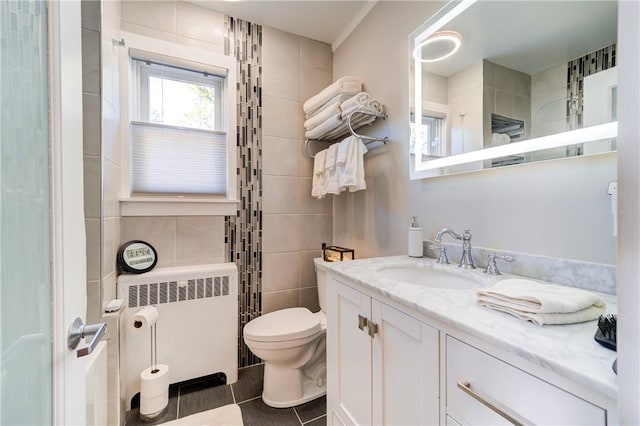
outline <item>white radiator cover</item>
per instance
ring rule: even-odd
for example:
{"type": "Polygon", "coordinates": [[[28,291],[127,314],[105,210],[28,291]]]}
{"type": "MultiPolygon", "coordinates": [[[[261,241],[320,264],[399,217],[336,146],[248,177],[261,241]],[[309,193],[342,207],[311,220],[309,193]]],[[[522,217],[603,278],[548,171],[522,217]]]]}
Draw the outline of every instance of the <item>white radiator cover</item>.
{"type": "MultiPolygon", "coordinates": [[[[237,381],[238,323],[238,281],[237,268],[233,262],[205,265],[158,268],[148,273],[136,275],[125,274],[118,277],[117,292],[118,298],[124,299],[124,320],[127,325],[129,317],[145,306],[151,305],[157,307],[159,314],[157,325],[157,362],[170,366],[169,383],[175,383],[219,372],[225,373],[228,385],[237,381]]],[[[151,332],[133,333],[127,331],[121,338],[121,366],[124,370],[126,379],[126,409],[130,410],[132,397],[140,391],[140,372],[151,365],[151,332]]]]}

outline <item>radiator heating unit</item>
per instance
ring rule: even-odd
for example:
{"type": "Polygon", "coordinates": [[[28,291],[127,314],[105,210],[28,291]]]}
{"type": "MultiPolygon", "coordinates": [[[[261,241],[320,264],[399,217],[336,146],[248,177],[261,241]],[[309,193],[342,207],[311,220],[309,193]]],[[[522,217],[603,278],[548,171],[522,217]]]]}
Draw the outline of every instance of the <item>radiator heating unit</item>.
{"type": "MultiPolygon", "coordinates": [[[[157,362],[169,366],[169,383],[176,383],[220,372],[225,373],[228,385],[237,381],[238,318],[238,281],[237,268],[233,262],[205,265],[159,268],[147,273],[137,275],[123,274],[118,277],[117,294],[125,302],[124,321],[129,325],[129,317],[145,306],[151,305],[157,308],[159,315],[156,325],[157,341],[157,362]]],[[[121,366],[124,370],[125,380],[126,409],[130,410],[132,397],[140,391],[140,373],[151,364],[151,329],[138,333],[132,333],[128,329],[121,339],[121,366]]]]}

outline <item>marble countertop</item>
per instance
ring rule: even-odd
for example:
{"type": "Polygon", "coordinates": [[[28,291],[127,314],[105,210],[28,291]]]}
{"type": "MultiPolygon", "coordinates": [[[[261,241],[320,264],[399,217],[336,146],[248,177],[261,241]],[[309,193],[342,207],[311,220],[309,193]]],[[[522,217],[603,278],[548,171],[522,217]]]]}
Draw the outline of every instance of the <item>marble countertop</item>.
{"type": "MultiPolygon", "coordinates": [[[[343,262],[325,263],[319,266],[370,291],[451,327],[475,336],[485,342],[507,351],[579,384],[583,385],[613,399],[617,399],[617,377],[611,367],[616,357],[616,353],[601,346],[593,339],[597,326],[597,321],[575,324],[538,326],[507,314],[482,307],[475,302],[475,290],[455,290],[424,287],[384,278],[377,272],[380,268],[404,265],[441,270],[463,275],[477,281],[482,288],[501,280],[518,276],[509,274],[490,276],[483,273],[481,269],[465,270],[453,265],[441,265],[429,258],[411,258],[407,256],[392,256],[343,262]]],[[[616,296],[603,293],[597,293],[607,302],[607,313],[617,313],[616,296]]]]}

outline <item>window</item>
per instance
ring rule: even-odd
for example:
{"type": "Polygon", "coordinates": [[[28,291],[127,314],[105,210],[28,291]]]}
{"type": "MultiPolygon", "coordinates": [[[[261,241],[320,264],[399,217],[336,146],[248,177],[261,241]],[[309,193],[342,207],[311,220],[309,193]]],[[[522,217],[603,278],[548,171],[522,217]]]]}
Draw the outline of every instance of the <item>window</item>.
{"type": "Polygon", "coordinates": [[[175,215],[221,215],[236,214],[236,179],[229,179],[236,171],[235,115],[236,109],[235,96],[229,96],[236,84],[236,63],[234,58],[201,49],[123,32],[126,47],[120,56],[122,93],[129,97],[129,102],[121,102],[122,148],[122,185],[121,212],[122,216],[175,215]]]}
{"type": "Polygon", "coordinates": [[[137,105],[137,118],[131,124],[131,188],[133,194],[193,194],[226,196],[227,186],[227,159],[226,133],[222,121],[222,77],[141,60],[133,60],[138,90],[137,105]]]}
{"type": "Polygon", "coordinates": [[[413,114],[411,114],[410,135],[410,154],[415,154],[415,141],[416,137],[420,137],[422,141],[422,157],[445,157],[447,154],[447,129],[446,116],[442,117],[435,116],[437,113],[431,114],[423,114],[422,119],[422,123],[419,127],[415,125],[413,114]]]}

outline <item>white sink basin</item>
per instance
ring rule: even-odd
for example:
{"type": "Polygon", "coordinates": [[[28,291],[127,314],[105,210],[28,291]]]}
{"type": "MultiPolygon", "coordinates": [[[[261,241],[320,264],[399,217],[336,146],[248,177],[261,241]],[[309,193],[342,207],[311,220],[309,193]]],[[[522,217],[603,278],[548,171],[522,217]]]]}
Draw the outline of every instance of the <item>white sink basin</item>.
{"type": "Polygon", "coordinates": [[[391,280],[432,288],[455,289],[474,289],[483,287],[483,284],[471,278],[461,275],[445,271],[432,269],[415,265],[391,265],[387,266],[383,266],[378,269],[378,273],[384,278],[391,280]]]}

